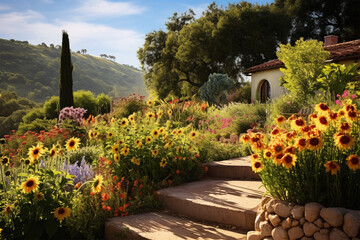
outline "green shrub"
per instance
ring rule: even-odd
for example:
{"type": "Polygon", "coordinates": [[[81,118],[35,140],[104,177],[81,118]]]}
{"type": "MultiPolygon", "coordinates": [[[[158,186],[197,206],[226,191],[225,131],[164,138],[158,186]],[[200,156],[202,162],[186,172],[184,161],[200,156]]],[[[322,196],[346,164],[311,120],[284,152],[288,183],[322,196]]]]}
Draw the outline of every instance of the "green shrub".
{"type": "Polygon", "coordinates": [[[136,113],[145,109],[146,105],[143,101],[133,100],[129,100],[131,101],[126,102],[124,106],[122,107],[119,115],[121,116],[119,117],[127,117],[134,113],[136,113]]]}
{"type": "Polygon", "coordinates": [[[99,114],[105,114],[110,112],[111,98],[107,95],[103,93],[100,93],[96,98],[96,107],[97,105],[96,113],[99,114]]]}
{"type": "Polygon", "coordinates": [[[39,132],[43,130],[47,131],[51,130],[51,128],[57,124],[57,119],[49,119],[51,120],[43,119],[36,119],[29,123],[23,123],[25,122],[20,123],[19,127],[18,128],[18,132],[19,134],[23,134],[28,131],[30,131],[39,132]]]}
{"type": "Polygon", "coordinates": [[[43,107],[46,119],[53,119],[58,118],[59,112],[60,111],[59,106],[59,97],[57,96],[52,96],[49,100],[45,102],[43,107]]]}

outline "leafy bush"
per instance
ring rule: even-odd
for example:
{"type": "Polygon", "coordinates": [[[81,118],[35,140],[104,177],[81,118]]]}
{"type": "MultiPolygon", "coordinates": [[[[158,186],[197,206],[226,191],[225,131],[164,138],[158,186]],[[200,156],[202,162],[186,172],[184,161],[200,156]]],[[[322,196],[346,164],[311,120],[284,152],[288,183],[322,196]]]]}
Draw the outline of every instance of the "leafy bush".
{"type": "Polygon", "coordinates": [[[252,158],[252,167],[254,171],[259,173],[267,190],[273,197],[293,203],[302,204],[309,202],[317,202],[326,206],[337,207],[344,207],[352,209],[360,209],[358,203],[360,199],[360,158],[359,154],[360,148],[356,141],[360,136],[359,119],[356,105],[352,104],[352,99],[347,98],[338,111],[331,109],[324,103],[316,105],[314,114],[309,115],[308,120],[293,116],[286,120],[282,115],[277,118],[278,125],[272,130],[270,137],[258,133],[254,133],[243,137],[242,140],[251,144],[253,153],[252,158]]]}
{"type": "Polygon", "coordinates": [[[208,102],[211,105],[215,104],[217,105],[223,103],[225,103],[226,98],[225,91],[227,90],[234,85],[234,84],[233,80],[228,77],[227,74],[217,74],[215,73],[210,75],[208,81],[203,84],[200,89],[200,98],[204,101],[208,102]]]}

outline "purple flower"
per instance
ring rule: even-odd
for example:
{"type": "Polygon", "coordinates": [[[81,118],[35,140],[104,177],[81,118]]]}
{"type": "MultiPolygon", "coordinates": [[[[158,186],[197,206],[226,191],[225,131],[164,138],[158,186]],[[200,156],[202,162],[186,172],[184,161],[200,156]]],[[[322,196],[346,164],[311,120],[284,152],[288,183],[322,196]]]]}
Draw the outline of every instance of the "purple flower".
{"type": "MultiPolygon", "coordinates": [[[[81,161],[80,166],[78,166],[78,161],[77,161],[73,164],[69,164],[69,166],[68,170],[69,174],[74,175],[75,179],[74,177],[73,183],[76,184],[79,182],[83,183],[90,179],[94,177],[94,173],[90,164],[88,165],[85,160],[85,157],[83,157],[81,161]]],[[[63,167],[63,171],[66,171],[66,161],[64,161],[63,167]]]]}

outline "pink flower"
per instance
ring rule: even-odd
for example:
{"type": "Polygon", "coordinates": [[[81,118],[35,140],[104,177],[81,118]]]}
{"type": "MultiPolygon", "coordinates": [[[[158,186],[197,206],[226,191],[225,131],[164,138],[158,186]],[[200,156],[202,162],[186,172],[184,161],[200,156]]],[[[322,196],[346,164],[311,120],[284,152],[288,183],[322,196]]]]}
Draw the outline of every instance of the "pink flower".
{"type": "Polygon", "coordinates": [[[356,97],[356,95],[354,93],[352,96],[352,99],[355,99],[356,97]]]}
{"type": "Polygon", "coordinates": [[[349,93],[348,92],[346,89],[342,95],[342,97],[347,97],[349,93]]]}
{"type": "Polygon", "coordinates": [[[340,95],[339,94],[336,95],[339,99],[340,95]]]}
{"type": "Polygon", "coordinates": [[[340,100],[336,100],[336,105],[337,103],[340,107],[342,104],[340,100]]]}

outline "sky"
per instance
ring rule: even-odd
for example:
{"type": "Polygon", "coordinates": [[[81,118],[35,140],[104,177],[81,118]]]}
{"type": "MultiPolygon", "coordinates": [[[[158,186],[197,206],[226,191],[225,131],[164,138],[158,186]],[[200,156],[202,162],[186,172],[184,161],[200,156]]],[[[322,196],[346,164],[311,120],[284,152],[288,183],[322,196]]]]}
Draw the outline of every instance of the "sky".
{"type": "MultiPolygon", "coordinates": [[[[96,56],[103,54],[115,56],[118,63],[134,66],[139,68],[140,64],[137,58],[137,50],[143,46],[146,34],[160,29],[165,30],[165,24],[174,12],[183,13],[191,9],[196,13],[196,17],[200,17],[202,13],[214,0],[130,0],[126,1],[106,0],[0,0],[0,38],[27,41],[31,44],[37,45],[42,43],[60,45],[62,40],[62,30],[68,31],[71,51],[86,49],[88,54],[96,56]]],[[[215,0],[216,5],[225,7],[230,3],[235,3],[239,1],[227,0],[215,0]]],[[[272,0],[248,0],[248,2],[263,4],[272,2],[272,0]]]]}

